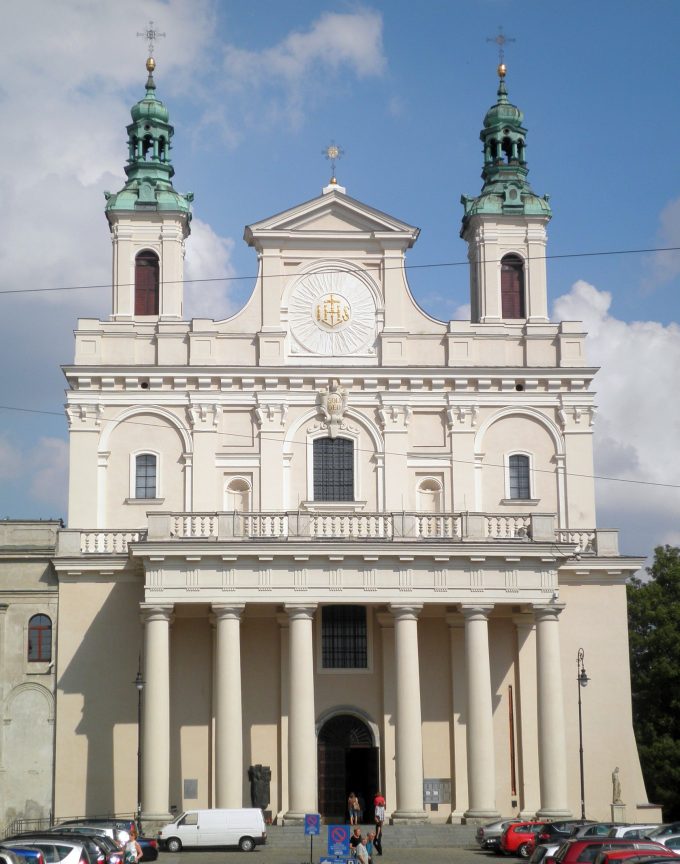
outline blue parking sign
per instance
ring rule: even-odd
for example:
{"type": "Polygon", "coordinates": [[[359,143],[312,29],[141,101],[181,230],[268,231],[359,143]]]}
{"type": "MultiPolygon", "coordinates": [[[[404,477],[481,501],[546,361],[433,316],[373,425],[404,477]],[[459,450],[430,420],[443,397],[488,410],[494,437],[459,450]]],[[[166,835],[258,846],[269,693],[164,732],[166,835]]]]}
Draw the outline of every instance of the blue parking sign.
{"type": "Polygon", "coordinates": [[[315,813],[310,814],[305,814],[304,821],[304,831],[305,835],[318,835],[320,832],[320,815],[315,813]]]}
{"type": "Polygon", "coordinates": [[[341,858],[348,858],[350,854],[350,834],[349,827],[344,825],[328,825],[328,839],[327,843],[328,847],[328,855],[341,858]]]}

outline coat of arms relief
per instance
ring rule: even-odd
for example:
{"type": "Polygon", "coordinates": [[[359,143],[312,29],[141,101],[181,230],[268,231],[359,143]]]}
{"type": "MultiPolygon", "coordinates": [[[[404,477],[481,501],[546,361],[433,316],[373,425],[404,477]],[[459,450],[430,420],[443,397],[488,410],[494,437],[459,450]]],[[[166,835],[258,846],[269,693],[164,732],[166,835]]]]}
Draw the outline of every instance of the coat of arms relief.
{"type": "Polygon", "coordinates": [[[348,406],[348,395],[347,390],[334,381],[329,388],[324,388],[319,391],[318,398],[319,409],[324,421],[312,425],[310,432],[318,429],[327,430],[330,438],[335,438],[341,430],[357,434],[359,430],[347,422],[344,416],[348,406]]]}

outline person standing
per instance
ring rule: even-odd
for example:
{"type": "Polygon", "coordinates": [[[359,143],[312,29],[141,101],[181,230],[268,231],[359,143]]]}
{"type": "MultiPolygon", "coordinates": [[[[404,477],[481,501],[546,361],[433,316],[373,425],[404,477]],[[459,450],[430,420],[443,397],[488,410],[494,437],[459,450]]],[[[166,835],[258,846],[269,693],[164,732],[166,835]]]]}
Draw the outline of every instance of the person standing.
{"type": "Polygon", "coordinates": [[[369,857],[365,843],[364,837],[360,835],[359,838],[359,842],[355,850],[355,854],[358,864],[369,864],[369,857]]]}
{"type": "Polygon", "coordinates": [[[375,826],[376,824],[375,836],[373,840],[373,846],[379,856],[382,856],[382,840],[383,826],[385,815],[386,801],[379,790],[374,799],[375,826]]]}
{"type": "Polygon", "coordinates": [[[124,850],[124,864],[138,864],[141,858],[143,853],[140,845],[137,841],[137,830],[134,824],[132,826],[129,833],[129,840],[125,843],[124,850]]]}
{"type": "Polygon", "coordinates": [[[354,792],[351,792],[348,798],[348,814],[349,812],[350,825],[357,825],[358,821],[359,807],[360,807],[358,799],[354,792]]]}

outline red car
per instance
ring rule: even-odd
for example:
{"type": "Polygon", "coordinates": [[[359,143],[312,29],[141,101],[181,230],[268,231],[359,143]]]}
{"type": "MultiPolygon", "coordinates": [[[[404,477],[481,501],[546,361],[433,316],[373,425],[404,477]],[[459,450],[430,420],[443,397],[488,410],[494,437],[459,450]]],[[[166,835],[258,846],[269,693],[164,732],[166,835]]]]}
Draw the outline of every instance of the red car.
{"type": "Polygon", "coordinates": [[[657,860],[664,858],[675,858],[679,857],[668,848],[665,853],[660,850],[640,849],[610,850],[599,852],[595,860],[595,864],[640,864],[653,858],[657,860]]]}
{"type": "Polygon", "coordinates": [[[600,852],[630,849],[646,852],[653,855],[660,849],[667,848],[649,841],[639,840],[629,840],[621,838],[602,837],[598,838],[591,838],[565,841],[554,856],[545,856],[543,864],[592,864],[600,852]]]}
{"type": "Polygon", "coordinates": [[[535,845],[535,835],[546,825],[545,821],[522,821],[509,826],[502,834],[500,844],[500,850],[503,854],[516,855],[525,858],[529,857],[535,845]]]}

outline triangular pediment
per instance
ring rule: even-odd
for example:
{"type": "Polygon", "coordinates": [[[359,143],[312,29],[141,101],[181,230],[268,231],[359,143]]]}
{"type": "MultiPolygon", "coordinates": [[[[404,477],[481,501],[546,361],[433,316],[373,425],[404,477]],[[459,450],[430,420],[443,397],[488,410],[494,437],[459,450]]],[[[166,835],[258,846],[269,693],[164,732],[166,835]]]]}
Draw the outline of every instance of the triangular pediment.
{"type": "Polygon", "coordinates": [[[255,245],[257,240],[263,240],[267,237],[286,235],[293,237],[327,237],[352,235],[401,237],[406,241],[405,245],[410,246],[418,236],[419,229],[409,225],[338,191],[330,191],[319,197],[246,227],[244,237],[249,244],[255,245]]]}

